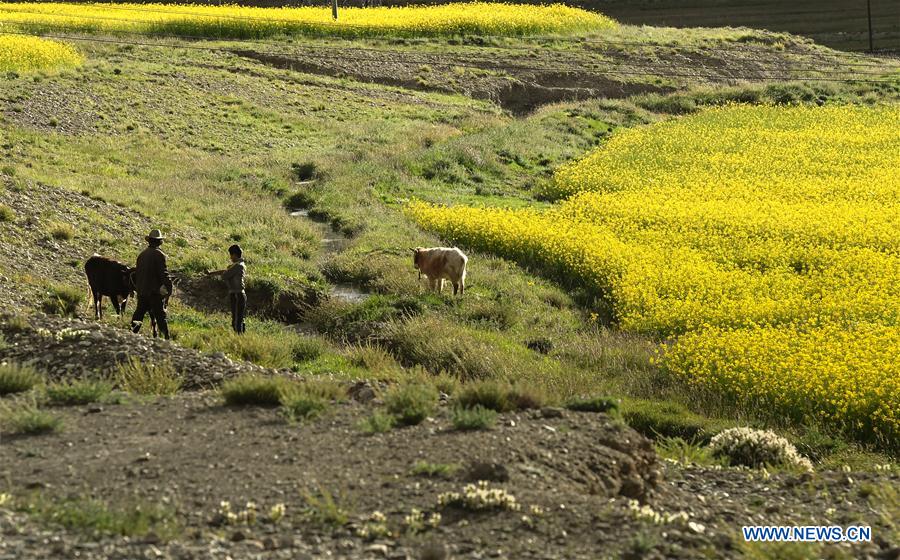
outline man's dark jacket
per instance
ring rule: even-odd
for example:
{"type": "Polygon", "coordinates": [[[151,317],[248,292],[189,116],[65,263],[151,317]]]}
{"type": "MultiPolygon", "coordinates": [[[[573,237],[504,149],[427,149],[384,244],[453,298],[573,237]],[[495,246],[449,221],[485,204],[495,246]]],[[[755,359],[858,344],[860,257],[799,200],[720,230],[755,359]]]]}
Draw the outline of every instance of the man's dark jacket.
{"type": "Polygon", "coordinates": [[[150,246],[138,256],[135,278],[135,288],[138,295],[161,295],[160,288],[164,286],[170,295],[173,290],[172,282],[167,271],[166,257],[159,247],[150,246]]]}

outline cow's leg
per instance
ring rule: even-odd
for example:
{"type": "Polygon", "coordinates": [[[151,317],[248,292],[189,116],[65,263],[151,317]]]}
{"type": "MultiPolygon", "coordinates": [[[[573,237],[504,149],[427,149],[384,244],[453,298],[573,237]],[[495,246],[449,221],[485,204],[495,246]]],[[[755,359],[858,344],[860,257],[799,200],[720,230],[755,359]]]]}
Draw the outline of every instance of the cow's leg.
{"type": "Polygon", "coordinates": [[[120,296],[112,296],[110,299],[112,300],[114,308],[116,312],[117,316],[121,316],[122,310],[120,299],[120,296]]]}
{"type": "Polygon", "coordinates": [[[95,314],[95,319],[102,320],[103,303],[102,305],[102,294],[96,294],[95,292],[94,296],[95,314]]]}
{"type": "Polygon", "coordinates": [[[432,291],[436,291],[436,283],[435,279],[429,277],[428,279],[429,285],[429,290],[432,291]]]}
{"type": "Polygon", "coordinates": [[[459,288],[459,284],[455,282],[453,282],[453,294],[454,296],[458,295],[459,288]]]}
{"type": "Polygon", "coordinates": [[[444,280],[442,277],[438,282],[438,293],[441,294],[443,293],[444,284],[444,280]]]}

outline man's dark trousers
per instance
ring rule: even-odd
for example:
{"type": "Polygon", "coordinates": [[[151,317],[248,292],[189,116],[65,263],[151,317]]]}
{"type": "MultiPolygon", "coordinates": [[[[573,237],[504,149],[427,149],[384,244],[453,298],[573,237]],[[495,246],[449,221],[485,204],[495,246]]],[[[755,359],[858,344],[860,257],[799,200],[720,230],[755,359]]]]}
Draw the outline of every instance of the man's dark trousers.
{"type": "Polygon", "coordinates": [[[230,293],[230,300],[232,316],[232,327],[235,332],[241,334],[246,331],[245,325],[245,321],[247,298],[246,293],[230,293]]]}
{"type": "Polygon", "coordinates": [[[154,294],[144,295],[138,294],[137,301],[137,306],[132,318],[132,331],[138,333],[141,328],[145,314],[149,313],[156,323],[160,333],[165,339],[169,339],[169,334],[167,322],[167,316],[162,295],[158,294],[154,294]]]}

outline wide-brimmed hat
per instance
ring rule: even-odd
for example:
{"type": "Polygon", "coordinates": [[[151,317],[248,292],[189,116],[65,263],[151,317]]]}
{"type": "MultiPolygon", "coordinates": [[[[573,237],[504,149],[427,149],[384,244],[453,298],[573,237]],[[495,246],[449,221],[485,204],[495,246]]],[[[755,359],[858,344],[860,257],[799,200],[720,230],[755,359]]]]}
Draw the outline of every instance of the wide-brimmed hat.
{"type": "Polygon", "coordinates": [[[151,240],[161,240],[165,239],[165,238],[159,229],[152,229],[146,238],[148,241],[151,240]]]}

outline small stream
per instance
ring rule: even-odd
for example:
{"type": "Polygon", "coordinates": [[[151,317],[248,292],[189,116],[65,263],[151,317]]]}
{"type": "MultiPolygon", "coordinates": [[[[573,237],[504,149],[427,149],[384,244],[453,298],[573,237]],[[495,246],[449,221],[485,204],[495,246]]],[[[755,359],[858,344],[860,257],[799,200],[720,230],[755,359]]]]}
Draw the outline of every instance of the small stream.
{"type": "MultiPolygon", "coordinates": [[[[350,243],[350,238],[335,230],[328,224],[310,217],[308,209],[290,210],[290,216],[306,221],[322,233],[321,239],[322,249],[319,259],[321,261],[346,249],[350,243]]],[[[345,283],[330,283],[329,297],[350,303],[361,303],[371,296],[353,285],[345,283]]]]}

